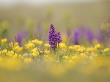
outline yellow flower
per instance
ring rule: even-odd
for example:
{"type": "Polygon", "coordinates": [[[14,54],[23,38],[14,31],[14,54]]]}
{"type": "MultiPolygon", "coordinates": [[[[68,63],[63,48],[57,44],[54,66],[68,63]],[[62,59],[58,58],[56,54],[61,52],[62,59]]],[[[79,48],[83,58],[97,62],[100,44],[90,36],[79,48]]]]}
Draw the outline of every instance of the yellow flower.
{"type": "Polygon", "coordinates": [[[13,47],[14,45],[13,41],[12,43],[11,41],[9,44],[10,47],[13,47]]]}
{"type": "Polygon", "coordinates": [[[45,48],[44,53],[46,54],[50,54],[50,50],[46,50],[45,48]]]}
{"type": "Polygon", "coordinates": [[[26,45],[25,43],[25,47],[26,49],[30,49],[34,47],[35,47],[34,43],[30,42],[29,41],[26,45]]]}
{"type": "Polygon", "coordinates": [[[94,52],[95,50],[95,48],[91,47],[90,47],[85,50],[88,52],[94,52]]]}
{"type": "Polygon", "coordinates": [[[17,52],[21,52],[23,49],[23,48],[19,46],[15,46],[14,45],[13,50],[17,52]]]}
{"type": "Polygon", "coordinates": [[[44,47],[49,48],[50,46],[47,42],[46,44],[45,42],[44,47]]]}
{"type": "Polygon", "coordinates": [[[101,48],[101,45],[98,43],[97,43],[94,48],[97,49],[101,48]]]}
{"type": "Polygon", "coordinates": [[[12,51],[8,51],[6,55],[11,57],[15,54],[14,51],[10,50],[12,51]]]}
{"type": "Polygon", "coordinates": [[[13,56],[13,58],[17,58],[18,56],[18,54],[16,52],[13,56]]]}
{"type": "Polygon", "coordinates": [[[70,57],[66,56],[63,56],[64,59],[68,59],[70,57]]]}
{"type": "Polygon", "coordinates": [[[1,44],[5,44],[7,41],[7,39],[5,38],[3,39],[1,39],[1,44]]]}
{"type": "Polygon", "coordinates": [[[74,50],[74,47],[73,46],[69,46],[68,49],[70,50],[74,50]]]}
{"type": "Polygon", "coordinates": [[[106,52],[110,51],[110,49],[108,48],[106,48],[102,51],[106,52]]]}
{"type": "Polygon", "coordinates": [[[36,44],[37,45],[42,45],[43,41],[36,39],[31,41],[33,42],[32,43],[36,44]]]}
{"type": "Polygon", "coordinates": [[[5,54],[9,51],[7,49],[3,49],[2,52],[2,54],[5,54]]]}
{"type": "Polygon", "coordinates": [[[66,43],[67,42],[67,38],[66,35],[62,35],[62,40],[64,41],[61,41],[66,43]]]}
{"type": "Polygon", "coordinates": [[[32,56],[38,56],[39,54],[38,49],[36,48],[32,49],[31,52],[32,56]]]}
{"type": "Polygon", "coordinates": [[[73,48],[75,51],[79,51],[81,48],[81,46],[79,45],[74,45],[73,48]]]}
{"type": "Polygon", "coordinates": [[[86,56],[86,54],[84,53],[80,53],[81,56],[86,56]]]}
{"type": "Polygon", "coordinates": [[[67,48],[66,44],[64,43],[60,43],[59,46],[59,48],[63,49],[67,48]]]}

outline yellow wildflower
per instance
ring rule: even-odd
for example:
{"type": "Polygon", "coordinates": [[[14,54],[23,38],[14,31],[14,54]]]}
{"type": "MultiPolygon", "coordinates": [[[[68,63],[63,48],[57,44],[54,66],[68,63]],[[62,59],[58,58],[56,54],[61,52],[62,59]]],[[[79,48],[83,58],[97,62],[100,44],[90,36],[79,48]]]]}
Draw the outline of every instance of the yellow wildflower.
{"type": "Polygon", "coordinates": [[[46,44],[45,42],[44,47],[49,48],[50,46],[47,42],[46,44]]]}
{"type": "Polygon", "coordinates": [[[66,44],[64,43],[60,43],[59,46],[59,48],[63,49],[67,48],[66,44]]]}
{"type": "Polygon", "coordinates": [[[39,54],[38,49],[36,48],[32,49],[31,52],[32,56],[38,56],[39,54]]]}
{"type": "Polygon", "coordinates": [[[7,39],[5,38],[3,39],[1,39],[1,44],[3,44],[7,42],[7,39]]]}
{"type": "Polygon", "coordinates": [[[74,47],[73,46],[69,46],[68,49],[70,50],[74,50],[74,47]]]}
{"type": "Polygon", "coordinates": [[[8,50],[7,49],[3,49],[2,52],[2,54],[6,54],[8,50]]]}
{"type": "Polygon", "coordinates": [[[14,45],[13,50],[17,52],[21,52],[23,49],[23,48],[19,46],[15,46],[14,45]]]}
{"type": "Polygon", "coordinates": [[[36,44],[37,45],[42,45],[43,41],[36,39],[31,41],[33,42],[32,43],[36,44]]]}
{"type": "Polygon", "coordinates": [[[35,47],[34,43],[30,42],[29,41],[26,45],[25,43],[25,47],[26,49],[30,49],[34,47],[35,47]]]}
{"type": "Polygon", "coordinates": [[[94,48],[96,49],[101,48],[101,45],[98,43],[97,43],[94,48]]]}
{"type": "Polygon", "coordinates": [[[106,48],[102,51],[106,52],[110,51],[110,49],[108,48],[106,48]]]}
{"type": "Polygon", "coordinates": [[[46,50],[45,48],[44,53],[46,54],[50,54],[50,50],[46,50]]]}

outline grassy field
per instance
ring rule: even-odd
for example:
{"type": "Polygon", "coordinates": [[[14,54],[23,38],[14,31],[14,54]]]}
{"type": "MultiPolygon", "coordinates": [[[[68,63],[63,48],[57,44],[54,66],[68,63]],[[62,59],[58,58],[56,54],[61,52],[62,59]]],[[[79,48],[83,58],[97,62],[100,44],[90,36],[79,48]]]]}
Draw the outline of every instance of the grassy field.
{"type": "Polygon", "coordinates": [[[109,1],[103,1],[105,2],[83,3],[79,3],[75,4],[71,3],[65,4],[57,4],[43,5],[35,5],[19,4],[8,6],[3,6],[5,5],[0,6],[0,82],[109,82],[110,80],[110,44],[109,46],[110,38],[110,10],[109,12],[110,6],[109,7],[110,3],[109,1]]]}

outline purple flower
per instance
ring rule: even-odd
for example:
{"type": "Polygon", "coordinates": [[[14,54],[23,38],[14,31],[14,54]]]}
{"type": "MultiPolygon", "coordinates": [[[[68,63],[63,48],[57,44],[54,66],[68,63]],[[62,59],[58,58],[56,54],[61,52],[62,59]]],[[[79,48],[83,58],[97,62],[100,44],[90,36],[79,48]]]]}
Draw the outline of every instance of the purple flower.
{"type": "Polygon", "coordinates": [[[66,32],[68,38],[72,37],[71,36],[71,29],[67,29],[66,32]]]}
{"type": "Polygon", "coordinates": [[[27,35],[27,33],[25,32],[18,32],[15,37],[16,43],[17,41],[19,45],[22,46],[22,42],[23,40],[27,35]]]}
{"type": "Polygon", "coordinates": [[[62,40],[61,35],[59,31],[57,34],[57,39],[58,45],[62,40]]]}
{"type": "Polygon", "coordinates": [[[50,26],[48,39],[50,45],[53,50],[55,50],[59,44],[62,40],[61,41],[61,36],[60,32],[57,33],[53,25],[51,24],[50,26]]]}
{"type": "Polygon", "coordinates": [[[101,43],[106,44],[108,41],[109,43],[110,37],[110,29],[99,29],[99,32],[97,33],[96,40],[101,43]]]}
{"type": "Polygon", "coordinates": [[[80,44],[81,37],[82,38],[87,38],[88,42],[92,43],[95,37],[94,38],[94,34],[89,28],[83,27],[81,27],[79,28],[74,31],[73,38],[73,43],[76,45],[80,44]]]}
{"type": "Polygon", "coordinates": [[[87,29],[85,33],[86,33],[87,40],[91,43],[91,41],[92,43],[94,39],[94,35],[92,31],[88,29],[87,29]]]}
{"type": "Polygon", "coordinates": [[[73,35],[73,42],[76,46],[77,45],[79,44],[79,40],[81,35],[80,34],[80,30],[79,29],[75,31],[73,35]]]}

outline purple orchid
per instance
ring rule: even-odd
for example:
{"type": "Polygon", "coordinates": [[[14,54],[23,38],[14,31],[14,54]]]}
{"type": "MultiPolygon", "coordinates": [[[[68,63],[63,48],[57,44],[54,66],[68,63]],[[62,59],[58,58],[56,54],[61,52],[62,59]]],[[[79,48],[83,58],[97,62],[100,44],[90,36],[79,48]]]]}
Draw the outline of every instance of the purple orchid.
{"type": "Polygon", "coordinates": [[[60,32],[57,33],[54,26],[51,24],[49,32],[49,35],[48,40],[50,45],[53,50],[55,50],[59,44],[62,40],[61,41],[61,36],[60,32]]]}
{"type": "Polygon", "coordinates": [[[79,27],[81,28],[77,28],[74,32],[73,37],[73,43],[76,45],[80,44],[80,39],[83,37],[87,38],[88,42],[92,43],[95,37],[94,38],[94,34],[90,29],[83,27],[79,27]]]}
{"type": "Polygon", "coordinates": [[[80,30],[78,29],[74,32],[73,37],[73,42],[76,46],[77,45],[79,44],[79,40],[81,36],[80,34],[80,30]]]}
{"type": "Polygon", "coordinates": [[[27,36],[27,32],[18,32],[15,37],[16,43],[17,41],[20,46],[22,45],[22,43],[23,39],[27,36]]]}
{"type": "Polygon", "coordinates": [[[87,29],[85,33],[86,33],[87,40],[91,43],[92,43],[95,37],[94,38],[94,33],[89,29],[87,29]]]}

